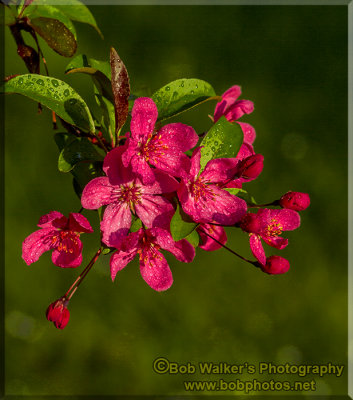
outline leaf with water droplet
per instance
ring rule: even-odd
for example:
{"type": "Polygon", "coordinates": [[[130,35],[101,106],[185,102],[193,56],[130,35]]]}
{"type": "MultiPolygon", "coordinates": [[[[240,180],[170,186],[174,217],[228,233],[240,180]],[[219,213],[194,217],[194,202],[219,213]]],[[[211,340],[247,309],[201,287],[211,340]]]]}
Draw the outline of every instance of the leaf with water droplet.
{"type": "Polygon", "coordinates": [[[59,84],[56,92],[51,92],[49,89],[53,88],[52,78],[36,74],[18,75],[6,82],[2,82],[1,91],[10,94],[20,94],[30,98],[35,101],[40,103],[55,112],[60,118],[84,131],[95,132],[95,127],[93,119],[87,105],[75,90],[67,84],[58,79],[56,80],[59,84]],[[69,90],[69,95],[64,94],[65,90],[69,90]]]}
{"type": "Polygon", "coordinates": [[[77,138],[65,145],[61,152],[59,156],[58,163],[58,167],[59,171],[64,172],[69,172],[80,162],[84,162],[103,161],[103,156],[98,153],[92,143],[86,138],[77,138]]]}
{"type": "Polygon", "coordinates": [[[181,113],[202,103],[209,100],[216,99],[214,90],[210,84],[204,81],[196,79],[179,79],[169,83],[157,91],[152,96],[152,98],[156,104],[158,109],[158,120],[166,119],[181,113]]]}
{"type": "Polygon", "coordinates": [[[170,228],[171,233],[174,240],[178,241],[185,238],[193,232],[197,228],[198,224],[192,221],[191,217],[186,214],[178,204],[174,215],[171,221],[170,228]]]}
{"type": "Polygon", "coordinates": [[[209,160],[219,158],[234,158],[236,157],[243,142],[243,133],[241,127],[237,124],[231,124],[223,115],[210,129],[199,145],[202,146],[201,153],[201,158],[200,162],[201,166],[200,172],[204,169],[209,160]]]}

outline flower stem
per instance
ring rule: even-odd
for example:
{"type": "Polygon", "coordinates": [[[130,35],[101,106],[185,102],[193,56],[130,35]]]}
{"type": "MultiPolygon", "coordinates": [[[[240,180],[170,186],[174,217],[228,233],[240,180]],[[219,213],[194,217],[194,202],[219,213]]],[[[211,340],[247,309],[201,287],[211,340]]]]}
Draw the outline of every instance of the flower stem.
{"type": "Polygon", "coordinates": [[[248,203],[248,208],[260,208],[270,206],[277,206],[279,204],[278,200],[277,200],[273,201],[274,202],[258,205],[249,205],[248,203]]]}
{"type": "Polygon", "coordinates": [[[88,264],[82,272],[77,278],[68,290],[64,296],[69,301],[83,280],[90,270],[97,260],[100,255],[102,251],[101,247],[96,253],[88,264]]]}
{"type": "Polygon", "coordinates": [[[241,259],[251,264],[252,264],[257,267],[257,266],[255,262],[247,259],[234,251],[224,244],[223,244],[215,238],[209,234],[203,229],[202,228],[202,232],[206,235],[212,239],[217,243],[230,252],[241,259]]]}

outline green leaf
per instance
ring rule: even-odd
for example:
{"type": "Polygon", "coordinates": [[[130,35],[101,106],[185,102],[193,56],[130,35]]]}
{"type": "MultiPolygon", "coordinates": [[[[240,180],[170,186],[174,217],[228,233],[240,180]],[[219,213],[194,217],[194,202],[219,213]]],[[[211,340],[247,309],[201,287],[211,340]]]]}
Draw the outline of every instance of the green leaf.
{"type": "Polygon", "coordinates": [[[77,37],[75,28],[70,19],[60,9],[55,6],[42,4],[37,6],[38,1],[33,1],[33,3],[24,10],[23,17],[27,17],[31,20],[37,18],[43,17],[57,20],[64,24],[73,35],[76,41],[77,37]]]}
{"type": "Polygon", "coordinates": [[[69,143],[67,142],[74,140],[76,137],[73,135],[66,132],[59,132],[54,135],[55,144],[56,143],[58,147],[60,152],[62,151],[64,147],[69,143]]]}
{"type": "Polygon", "coordinates": [[[84,188],[88,182],[95,178],[100,176],[104,176],[103,168],[103,163],[99,161],[89,163],[77,163],[71,172],[74,177],[73,183],[75,191],[79,198],[81,197],[84,188]]]}
{"type": "Polygon", "coordinates": [[[198,233],[195,228],[188,236],[185,237],[185,238],[192,246],[196,248],[199,244],[200,238],[198,233]]]}
{"type": "Polygon", "coordinates": [[[102,243],[102,255],[106,255],[111,253],[112,252],[116,250],[116,248],[113,248],[109,247],[102,243]]]}
{"type": "Polygon", "coordinates": [[[174,215],[171,221],[170,227],[172,236],[175,241],[178,241],[185,238],[193,232],[198,225],[197,223],[193,222],[190,217],[186,214],[178,204],[174,215]]]}
{"type": "Polygon", "coordinates": [[[223,188],[230,193],[230,194],[235,195],[240,198],[241,198],[246,201],[248,205],[255,205],[257,204],[256,201],[252,195],[251,195],[246,191],[242,189],[236,188],[223,188]]]}
{"type": "Polygon", "coordinates": [[[60,117],[67,122],[85,131],[95,133],[95,126],[90,112],[85,102],[73,88],[61,80],[36,74],[20,75],[2,84],[2,91],[6,93],[14,93],[23,95],[28,97],[35,101],[40,103],[52,110],[60,117]]]}
{"type": "Polygon", "coordinates": [[[91,58],[89,58],[85,55],[78,55],[68,64],[66,68],[65,73],[69,74],[72,73],[83,73],[91,75],[94,83],[100,94],[104,96],[112,103],[114,102],[113,92],[112,90],[110,78],[111,77],[110,66],[108,62],[99,61],[91,58]]]}
{"type": "Polygon", "coordinates": [[[202,171],[208,162],[213,159],[220,158],[234,158],[238,153],[243,141],[243,133],[241,127],[237,124],[231,124],[223,115],[211,128],[201,142],[200,146],[203,146],[201,150],[201,162],[200,160],[201,167],[200,171],[202,171]]]}
{"type": "Polygon", "coordinates": [[[102,116],[101,121],[100,121],[104,131],[107,133],[109,138],[112,139],[115,131],[115,112],[113,104],[108,100],[100,94],[96,94],[95,97],[97,103],[100,107],[102,112],[102,116]]]}
{"type": "Polygon", "coordinates": [[[102,161],[103,157],[98,153],[92,143],[86,138],[77,138],[71,141],[64,147],[59,156],[58,163],[58,167],[59,171],[64,172],[70,172],[74,168],[77,163],[84,162],[102,161]]]}
{"type": "Polygon", "coordinates": [[[16,17],[13,13],[10,7],[5,6],[4,9],[4,24],[7,25],[11,25],[16,23],[16,17]]]}
{"type": "Polygon", "coordinates": [[[134,217],[136,218],[132,221],[130,229],[130,232],[137,232],[141,227],[142,229],[142,222],[138,217],[134,217]]]}
{"type": "Polygon", "coordinates": [[[61,55],[65,57],[72,57],[76,51],[77,47],[77,43],[74,35],[63,23],[56,19],[44,17],[37,17],[29,20],[28,24],[41,36],[54,51],[61,55]]]}
{"type": "Polygon", "coordinates": [[[206,101],[214,99],[216,95],[214,90],[210,84],[202,80],[194,79],[179,79],[164,86],[153,94],[152,98],[156,104],[158,109],[158,120],[162,120],[181,113],[206,101]]]}
{"type": "Polygon", "coordinates": [[[110,52],[111,78],[112,76],[111,82],[114,99],[115,117],[116,132],[116,136],[118,135],[120,130],[125,123],[128,116],[129,107],[128,98],[129,100],[130,91],[129,76],[126,68],[115,49],[111,47],[110,52]]]}

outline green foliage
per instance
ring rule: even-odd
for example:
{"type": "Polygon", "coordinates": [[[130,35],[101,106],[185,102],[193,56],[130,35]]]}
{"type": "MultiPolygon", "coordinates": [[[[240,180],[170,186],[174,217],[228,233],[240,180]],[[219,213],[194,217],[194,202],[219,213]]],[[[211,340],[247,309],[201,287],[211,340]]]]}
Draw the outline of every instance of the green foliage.
{"type": "MultiPolygon", "coordinates": [[[[171,221],[170,228],[171,233],[174,240],[178,241],[190,235],[195,229],[199,225],[196,223],[191,221],[190,217],[186,215],[182,209],[178,204],[174,215],[171,221]]],[[[193,240],[193,238],[190,239],[193,240]]]]}
{"type": "Polygon", "coordinates": [[[88,182],[97,177],[105,175],[102,169],[103,163],[99,161],[94,162],[86,163],[80,163],[76,164],[74,168],[70,171],[74,177],[73,183],[74,189],[79,198],[81,197],[84,188],[88,182]]]}
{"type": "Polygon", "coordinates": [[[210,160],[217,158],[234,158],[238,153],[243,141],[243,133],[240,126],[237,124],[233,124],[226,120],[226,118],[222,116],[211,128],[201,142],[200,146],[202,146],[201,153],[201,162],[200,160],[201,167],[200,171],[202,171],[210,160]]]}
{"type": "Polygon", "coordinates": [[[178,79],[164,86],[155,92],[152,96],[152,98],[156,104],[158,109],[158,120],[163,120],[181,113],[206,101],[214,99],[215,92],[211,85],[203,80],[195,79],[178,79]]]}
{"type": "Polygon", "coordinates": [[[90,112],[85,102],[73,88],[63,81],[49,77],[36,74],[26,74],[15,77],[4,83],[1,90],[6,93],[14,93],[23,95],[28,97],[35,101],[39,102],[53,111],[61,118],[65,121],[85,131],[95,133],[95,126],[90,112]]]}
{"type": "Polygon", "coordinates": [[[58,163],[58,167],[59,171],[64,172],[70,172],[75,166],[77,164],[81,162],[85,162],[102,161],[103,157],[96,150],[95,146],[86,138],[76,138],[71,141],[65,145],[61,152],[59,156],[58,163]]]}
{"type": "Polygon", "coordinates": [[[229,192],[231,194],[241,198],[246,201],[248,205],[255,205],[257,204],[255,198],[245,190],[237,188],[225,188],[225,190],[229,192]]]}
{"type": "Polygon", "coordinates": [[[195,228],[189,235],[184,238],[189,241],[189,243],[193,245],[195,248],[199,245],[200,239],[198,232],[197,232],[195,228]]]}
{"type": "Polygon", "coordinates": [[[130,229],[130,232],[137,232],[141,227],[142,229],[142,222],[138,217],[134,217],[134,219],[132,221],[130,229]]]}

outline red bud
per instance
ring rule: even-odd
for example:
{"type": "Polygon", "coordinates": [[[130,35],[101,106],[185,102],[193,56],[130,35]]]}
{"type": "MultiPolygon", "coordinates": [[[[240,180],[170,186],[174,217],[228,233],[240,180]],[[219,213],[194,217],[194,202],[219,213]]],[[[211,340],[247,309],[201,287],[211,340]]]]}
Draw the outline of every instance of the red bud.
{"type": "Polygon", "coordinates": [[[297,211],[301,211],[306,209],[310,204],[310,198],[308,194],[306,193],[296,192],[292,192],[290,191],[281,197],[279,201],[279,205],[283,208],[285,208],[297,211]]]}

